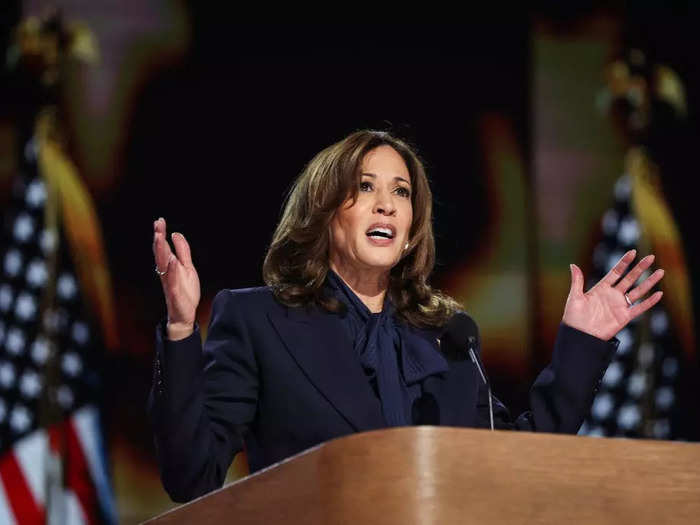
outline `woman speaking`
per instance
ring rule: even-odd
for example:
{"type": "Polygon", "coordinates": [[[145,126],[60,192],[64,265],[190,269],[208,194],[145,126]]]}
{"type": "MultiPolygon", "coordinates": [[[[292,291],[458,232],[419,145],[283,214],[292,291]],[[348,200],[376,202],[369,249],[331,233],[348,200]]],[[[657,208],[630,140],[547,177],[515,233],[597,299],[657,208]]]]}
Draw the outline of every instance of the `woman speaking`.
{"type": "Polygon", "coordinates": [[[601,281],[584,294],[582,270],[571,264],[571,286],[550,365],[539,375],[530,392],[530,411],[514,419],[497,399],[492,398],[478,368],[478,357],[470,360],[465,349],[444,334],[461,305],[428,285],[435,258],[432,225],[432,196],[422,163],[408,145],[385,132],[359,131],[318,153],[296,180],[262,266],[266,287],[220,291],[214,300],[208,336],[203,346],[195,321],[201,288],[186,239],[179,233],[172,234],[173,253],[167,240],[165,220],[154,221],[153,252],[167,307],[167,322],[157,328],[154,382],[149,403],[163,484],[174,501],[187,501],[221,486],[234,455],[245,448],[252,472],[334,437],[383,427],[422,424],[487,427],[492,419],[497,428],[576,433],[589,408],[597,385],[615,349],[614,334],[661,299],[661,291],[644,298],[664,274],[660,269],[635,286],[654,259],[650,254],[625,273],[636,254],[630,250],[601,281]]]}

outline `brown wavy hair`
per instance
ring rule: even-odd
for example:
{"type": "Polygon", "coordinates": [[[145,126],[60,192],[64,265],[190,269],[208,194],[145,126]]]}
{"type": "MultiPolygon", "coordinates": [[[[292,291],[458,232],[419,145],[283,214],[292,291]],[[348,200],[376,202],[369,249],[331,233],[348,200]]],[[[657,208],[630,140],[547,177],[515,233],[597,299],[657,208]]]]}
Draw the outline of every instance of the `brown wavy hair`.
{"type": "Polygon", "coordinates": [[[330,224],[335,213],[348,198],[356,201],[361,177],[361,164],[366,154],[379,146],[388,145],[399,153],[407,166],[411,178],[413,217],[409,235],[410,243],[399,262],[391,269],[388,294],[399,316],[411,325],[418,327],[442,327],[460,306],[455,300],[431,287],[428,282],[435,260],[435,246],[432,225],[432,195],[423,164],[412,148],[405,142],[384,131],[363,130],[355,132],[318,153],[309,163],[298,177],[288,195],[280,221],[275,231],[263,265],[263,278],[279,302],[289,306],[306,306],[315,304],[331,312],[342,312],[344,307],[340,302],[324,293],[323,287],[329,268],[330,224]]]}

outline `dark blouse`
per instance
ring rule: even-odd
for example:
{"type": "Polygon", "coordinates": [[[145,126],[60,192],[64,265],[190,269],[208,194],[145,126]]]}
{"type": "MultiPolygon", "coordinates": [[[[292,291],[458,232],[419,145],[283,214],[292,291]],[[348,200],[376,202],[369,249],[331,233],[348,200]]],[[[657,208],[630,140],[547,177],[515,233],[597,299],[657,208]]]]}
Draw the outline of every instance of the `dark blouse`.
{"type": "Polygon", "coordinates": [[[405,323],[396,318],[394,307],[387,295],[381,313],[372,313],[367,307],[336,273],[330,269],[326,283],[326,288],[330,294],[346,306],[346,311],[342,318],[343,325],[371,385],[381,404],[383,414],[388,426],[401,426],[419,423],[411,412],[415,402],[423,393],[422,385],[425,379],[436,374],[447,373],[448,363],[438,350],[425,339],[414,334],[405,323]]]}

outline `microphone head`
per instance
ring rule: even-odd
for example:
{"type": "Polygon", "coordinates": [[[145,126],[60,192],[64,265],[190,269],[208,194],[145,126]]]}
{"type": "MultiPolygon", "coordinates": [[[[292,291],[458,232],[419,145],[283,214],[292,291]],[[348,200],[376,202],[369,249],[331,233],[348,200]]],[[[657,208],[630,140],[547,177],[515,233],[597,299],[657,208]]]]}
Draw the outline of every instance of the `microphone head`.
{"type": "Polygon", "coordinates": [[[465,356],[468,347],[470,342],[476,343],[478,339],[478,329],[476,324],[472,318],[464,312],[461,311],[454,314],[445,326],[440,339],[443,352],[456,356],[465,356]]]}

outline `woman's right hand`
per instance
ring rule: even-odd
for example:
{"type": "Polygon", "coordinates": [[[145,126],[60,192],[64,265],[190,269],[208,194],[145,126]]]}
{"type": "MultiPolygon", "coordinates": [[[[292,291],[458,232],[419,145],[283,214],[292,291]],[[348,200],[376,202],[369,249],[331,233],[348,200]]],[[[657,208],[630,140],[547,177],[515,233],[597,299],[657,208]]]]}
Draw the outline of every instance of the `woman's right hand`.
{"type": "Polygon", "coordinates": [[[153,250],[156,266],[162,286],[166,302],[168,318],[167,329],[169,339],[174,340],[183,339],[193,333],[197,307],[200,300],[200,284],[197,272],[192,263],[190,248],[188,243],[181,233],[173,233],[171,237],[175,250],[175,255],[172,251],[166,237],[166,222],[162,217],[154,222],[154,229],[153,250]]]}

